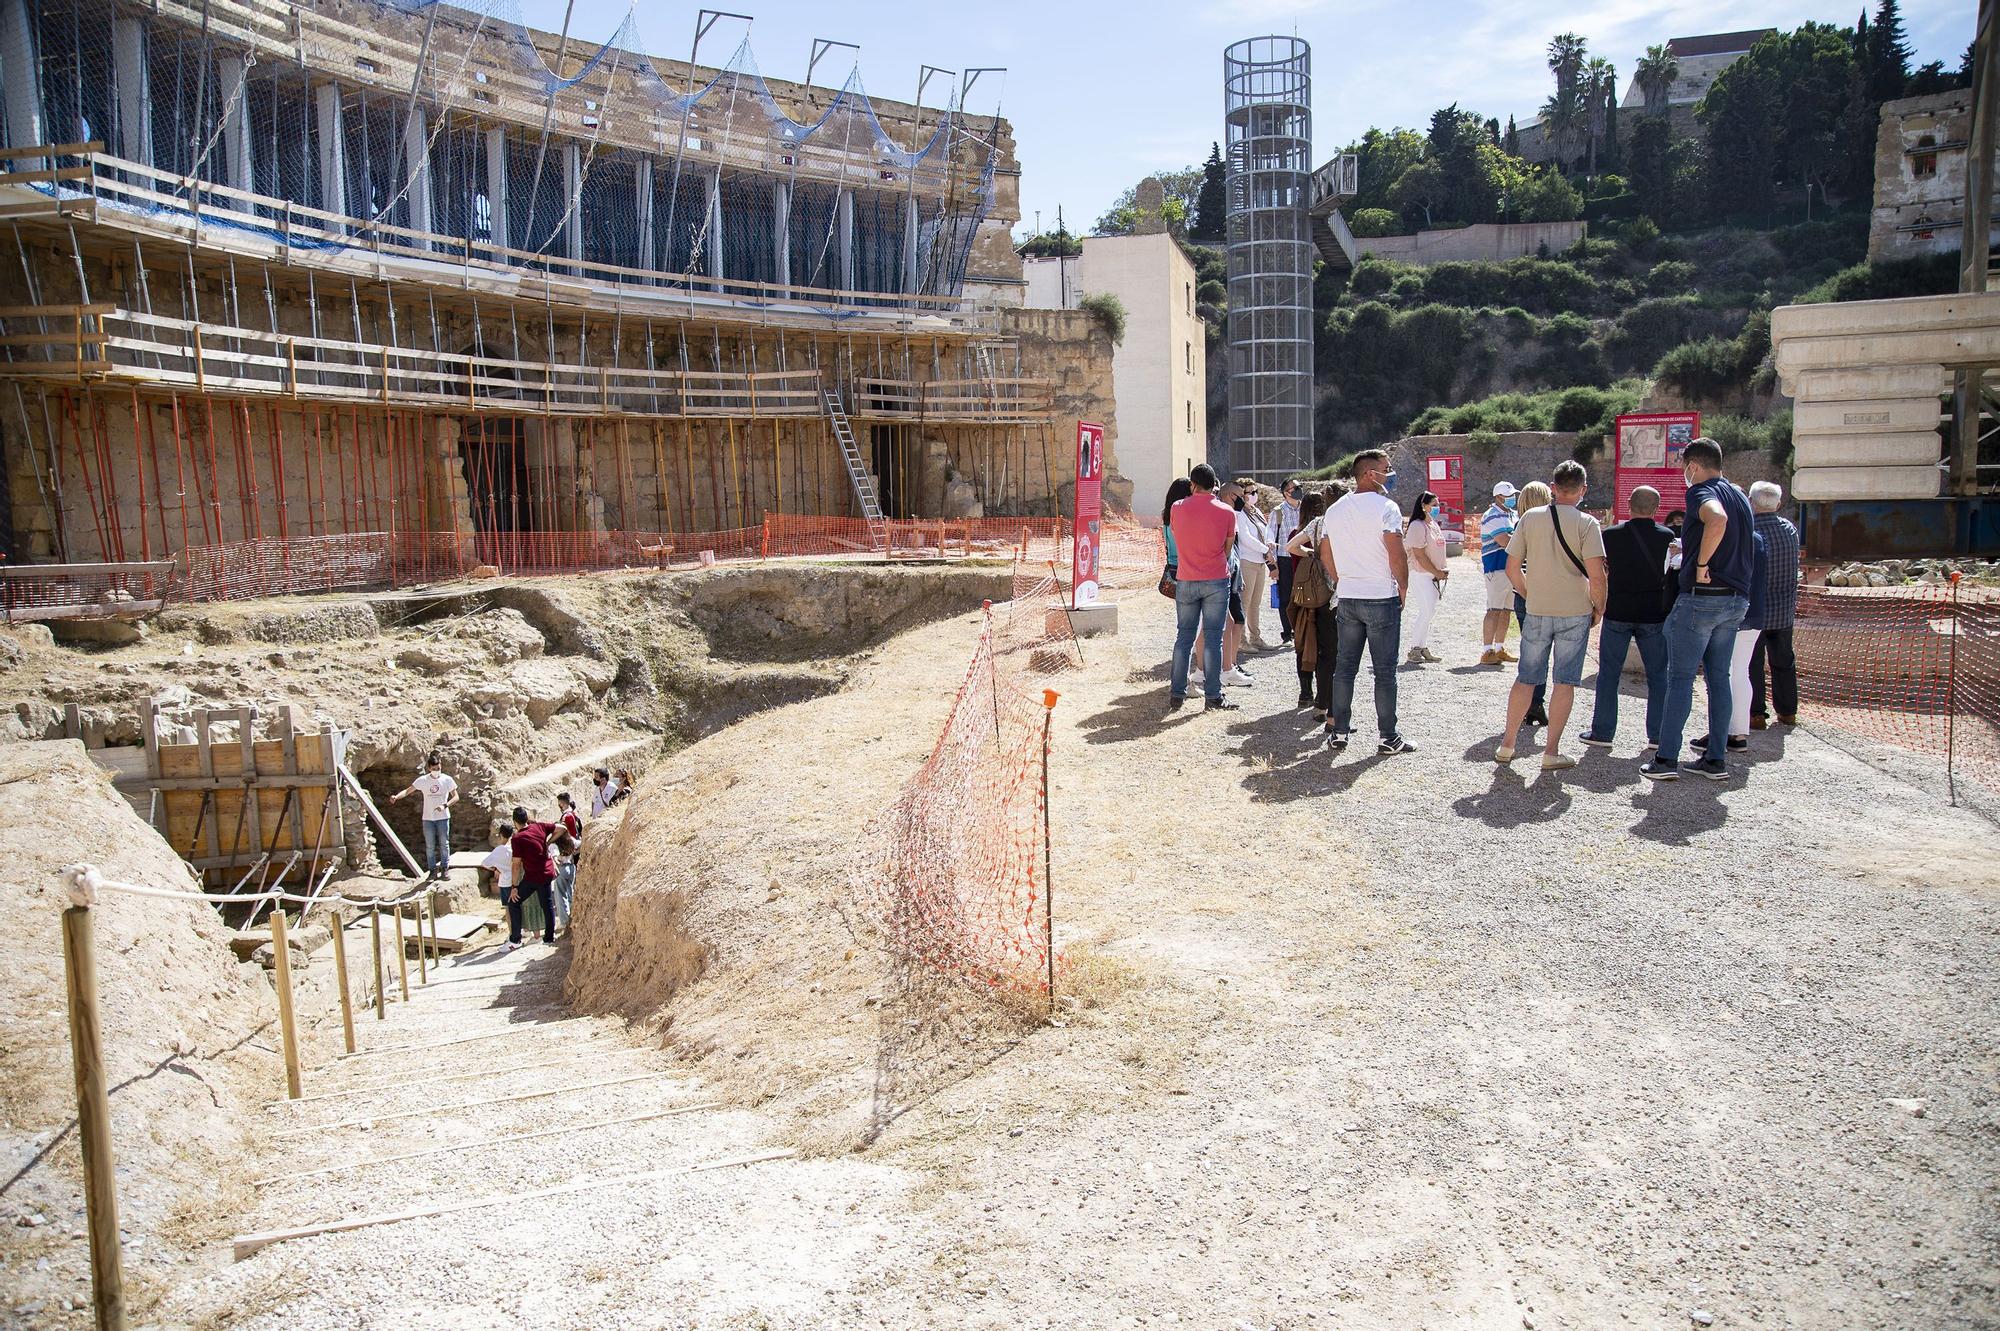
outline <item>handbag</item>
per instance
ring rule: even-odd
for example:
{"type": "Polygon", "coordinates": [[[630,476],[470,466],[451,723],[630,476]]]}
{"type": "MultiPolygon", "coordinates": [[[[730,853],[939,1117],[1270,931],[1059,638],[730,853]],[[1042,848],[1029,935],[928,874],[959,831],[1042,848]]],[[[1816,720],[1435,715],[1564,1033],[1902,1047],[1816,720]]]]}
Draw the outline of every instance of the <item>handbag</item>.
{"type": "Polygon", "coordinates": [[[1318,556],[1316,546],[1296,562],[1291,603],[1293,607],[1314,610],[1331,604],[1334,598],[1334,589],[1323,564],[1318,556]]]}
{"type": "Polygon", "coordinates": [[[1157,589],[1161,595],[1170,599],[1177,598],[1177,580],[1175,576],[1175,565],[1169,564],[1163,572],[1159,580],[1157,589]]]}

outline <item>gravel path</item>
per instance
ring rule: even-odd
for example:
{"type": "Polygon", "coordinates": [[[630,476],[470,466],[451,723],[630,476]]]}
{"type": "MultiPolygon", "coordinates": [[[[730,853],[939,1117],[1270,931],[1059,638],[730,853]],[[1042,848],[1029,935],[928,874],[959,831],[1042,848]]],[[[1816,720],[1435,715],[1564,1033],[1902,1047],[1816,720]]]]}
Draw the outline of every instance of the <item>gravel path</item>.
{"type": "MultiPolygon", "coordinates": [[[[1294,709],[1288,656],[1257,658],[1240,713],[1164,717],[1169,607],[1149,594],[1125,603],[1121,637],[1087,642],[1088,667],[1058,682],[1055,844],[1059,942],[1108,960],[1118,983],[907,1113],[869,1151],[724,1169],[284,1245],[190,1279],[165,1310],[168,1324],[376,1327],[1080,1327],[1601,1328],[1605,1327],[1976,1328],[1998,1323],[1994,1012],[2000,1009],[2000,875],[1994,827],[1905,777],[1921,766],[1801,732],[1758,734],[1740,776],[1653,788],[1637,777],[1634,739],[1559,776],[1490,763],[1508,677],[1475,667],[1477,605],[1454,592],[1439,614],[1440,665],[1403,673],[1403,725],[1418,753],[1329,757],[1294,709]]],[[[309,1093],[428,1069],[494,1076],[369,1092],[376,1112],[657,1070],[659,1081],[271,1142],[256,1174],[574,1123],[572,1134],[266,1187],[238,1230],[724,1158],[802,1140],[827,1094],[779,1087],[753,1109],[710,1055],[700,1073],[627,1037],[618,1024],[525,1005],[553,991],[566,954],[531,948],[504,960],[462,961],[391,1020],[370,1043],[504,1029],[522,1033],[424,1056],[363,1058],[309,1078],[309,1093]],[[582,1120],[714,1098],[736,1106],[596,1131],[582,1120]]],[[[888,643],[846,693],[773,714],[796,739],[827,709],[875,708],[884,734],[934,730],[938,703],[906,694],[965,658],[974,628],[963,618],[888,643]]],[[[704,741],[719,765],[773,739],[754,719],[704,741]]],[[[737,986],[748,1011],[771,981],[736,961],[695,986],[737,986]]],[[[799,744],[785,767],[836,781],[843,753],[799,744]]],[[[270,1111],[274,1124],[355,1118],[347,1100],[270,1111]]],[[[759,941],[773,976],[789,975],[784,936],[759,941]]],[[[1364,689],[1356,730],[1373,732],[1364,689]]]]}

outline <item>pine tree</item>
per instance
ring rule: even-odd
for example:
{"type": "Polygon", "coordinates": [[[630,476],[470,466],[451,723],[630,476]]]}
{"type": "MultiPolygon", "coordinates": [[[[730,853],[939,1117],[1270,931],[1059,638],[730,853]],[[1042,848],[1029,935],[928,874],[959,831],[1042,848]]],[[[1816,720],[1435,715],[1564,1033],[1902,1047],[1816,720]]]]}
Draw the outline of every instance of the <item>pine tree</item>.
{"type": "Polygon", "coordinates": [[[1873,23],[1866,34],[1870,96],[1877,104],[1903,96],[1910,76],[1911,51],[1896,0],[1880,0],[1873,23]]]}
{"type": "Polygon", "coordinates": [[[1203,176],[1196,202],[1196,215],[1190,236],[1193,240],[1220,242],[1225,238],[1226,218],[1226,170],[1218,144],[1212,141],[1212,152],[1203,167],[1203,176]]]}
{"type": "Polygon", "coordinates": [[[1519,153],[1519,138],[1514,116],[1510,114],[1501,144],[1504,152],[1509,156],[1517,157],[1519,153]]]}

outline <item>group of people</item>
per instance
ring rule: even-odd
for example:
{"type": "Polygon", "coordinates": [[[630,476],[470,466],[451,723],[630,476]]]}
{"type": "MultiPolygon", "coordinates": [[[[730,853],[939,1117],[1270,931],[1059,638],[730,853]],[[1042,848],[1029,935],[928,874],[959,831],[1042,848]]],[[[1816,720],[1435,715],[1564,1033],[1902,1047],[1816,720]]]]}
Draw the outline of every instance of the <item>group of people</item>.
{"type": "MultiPolygon", "coordinates": [[[[554,943],[557,927],[568,928],[584,821],[569,791],[556,795],[557,809],[554,821],[532,820],[524,806],[513,807],[510,819],[496,824],[494,845],[478,867],[507,907],[510,928],[507,951],[520,946],[530,902],[538,909],[544,943],[554,943]]],[[[421,796],[428,883],[448,878],[450,866],[450,809],[458,800],[458,783],[444,771],[440,754],[428,755],[424,773],[391,799],[396,802],[413,795],[421,796]]],[[[591,818],[599,817],[631,796],[635,784],[629,769],[612,770],[600,766],[592,772],[591,818]]]]}
{"type": "MultiPolygon", "coordinates": [[[[1716,779],[1727,775],[1727,753],[1747,748],[1749,731],[1797,722],[1798,687],[1792,635],[1800,568],[1799,531],[1781,515],[1782,489],[1759,481],[1746,493],[1723,477],[1721,449],[1704,437],[1682,450],[1688,503],[1659,522],[1660,493],[1640,486],[1629,497],[1630,518],[1607,529],[1581,508],[1589,474],[1574,460],[1560,463],[1547,483],[1498,483],[1479,527],[1485,596],[1480,663],[1518,665],[1495,761],[1513,763],[1523,727],[1545,727],[1541,766],[1555,772],[1576,765],[1560,748],[1595,628],[1599,661],[1591,719],[1579,742],[1608,749],[1616,733],[1623,662],[1636,643],[1647,678],[1645,777],[1668,782],[1687,770],[1716,779]],[[1709,712],[1707,740],[1683,767],[1681,751],[1698,674],[1706,680],[1709,712]],[[1519,627],[1519,655],[1506,647],[1510,619],[1519,627]]],[[[1353,691],[1364,649],[1372,669],[1379,754],[1411,751],[1397,724],[1397,666],[1441,661],[1429,644],[1432,619],[1450,578],[1445,525],[1428,490],[1403,514],[1387,496],[1396,476],[1385,452],[1367,449],[1354,458],[1351,482],[1309,491],[1290,481],[1268,520],[1260,514],[1249,483],[1220,484],[1212,468],[1200,464],[1171,489],[1162,515],[1168,557],[1160,588],[1176,600],[1177,622],[1168,711],[1184,707],[1192,673],[1201,670],[1206,709],[1233,710],[1223,687],[1251,682],[1236,653],[1242,642],[1263,648],[1257,611],[1266,575],[1275,578],[1285,640],[1294,645],[1301,694],[1336,753],[1350,744],[1353,691]]]]}

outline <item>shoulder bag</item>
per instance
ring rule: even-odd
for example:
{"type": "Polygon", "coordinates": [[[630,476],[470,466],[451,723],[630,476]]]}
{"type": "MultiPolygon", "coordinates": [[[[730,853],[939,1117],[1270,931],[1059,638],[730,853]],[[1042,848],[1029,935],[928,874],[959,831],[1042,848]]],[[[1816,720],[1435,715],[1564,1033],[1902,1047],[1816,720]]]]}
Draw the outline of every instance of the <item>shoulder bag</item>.
{"type": "Polygon", "coordinates": [[[1561,549],[1575,569],[1579,576],[1588,576],[1585,566],[1570,547],[1563,532],[1558,507],[1552,503],[1548,506],[1552,526],[1561,549]]]}

